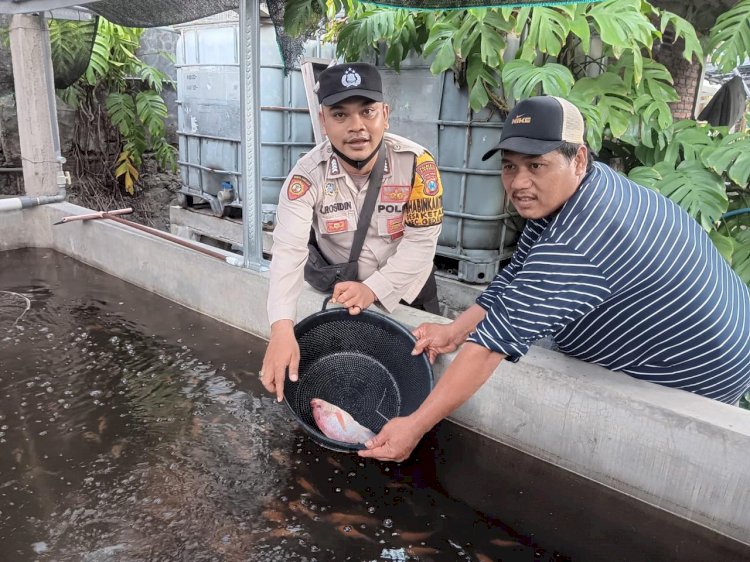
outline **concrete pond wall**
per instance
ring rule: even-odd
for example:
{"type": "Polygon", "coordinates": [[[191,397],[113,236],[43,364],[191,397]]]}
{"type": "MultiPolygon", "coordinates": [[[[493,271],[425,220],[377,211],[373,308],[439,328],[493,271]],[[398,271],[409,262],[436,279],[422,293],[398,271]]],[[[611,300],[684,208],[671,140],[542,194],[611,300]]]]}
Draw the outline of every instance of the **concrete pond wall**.
{"type": "MultiPolygon", "coordinates": [[[[750,545],[750,412],[699,396],[647,383],[575,360],[535,345],[518,364],[502,363],[486,385],[450,418],[455,422],[495,440],[750,545]]],[[[28,210],[0,213],[0,250],[34,247],[50,248],[204,314],[262,338],[269,336],[265,307],[269,273],[250,271],[114,222],[101,220],[53,226],[62,216],[81,214],[87,210],[64,202],[28,210]]],[[[446,322],[444,318],[403,307],[394,312],[395,319],[411,329],[423,321],[446,322]]],[[[297,311],[300,319],[321,309],[322,295],[305,285],[297,311]]],[[[452,357],[444,355],[435,366],[435,374],[439,379],[452,357]]]]}

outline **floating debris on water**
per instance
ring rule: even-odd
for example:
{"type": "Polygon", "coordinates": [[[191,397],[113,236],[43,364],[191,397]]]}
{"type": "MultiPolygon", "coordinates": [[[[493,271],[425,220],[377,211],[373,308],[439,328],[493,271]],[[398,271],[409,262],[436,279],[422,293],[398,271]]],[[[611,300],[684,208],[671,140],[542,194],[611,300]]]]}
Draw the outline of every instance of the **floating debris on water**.
{"type": "Polygon", "coordinates": [[[406,562],[409,558],[404,548],[392,549],[384,548],[381,553],[380,557],[385,560],[390,560],[400,562],[406,562]]]}

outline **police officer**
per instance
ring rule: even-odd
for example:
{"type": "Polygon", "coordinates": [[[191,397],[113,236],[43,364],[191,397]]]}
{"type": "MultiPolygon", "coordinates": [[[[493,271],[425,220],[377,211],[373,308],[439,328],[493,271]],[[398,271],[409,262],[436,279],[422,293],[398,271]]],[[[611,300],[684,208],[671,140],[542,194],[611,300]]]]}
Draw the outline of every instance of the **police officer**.
{"type": "Polygon", "coordinates": [[[336,283],[331,300],[348,308],[350,314],[358,314],[376,301],[389,312],[400,302],[438,314],[437,292],[433,271],[433,261],[443,216],[441,180],[435,161],[425,148],[405,138],[388,133],[389,107],[383,101],[381,77],[374,66],[364,63],[332,65],[320,74],[317,96],[321,106],[320,120],[328,139],[301,158],[290,173],[280,193],[274,237],[267,308],[271,335],[261,371],[261,382],[282,401],[285,373],[288,367],[290,380],[298,380],[299,348],[293,331],[297,301],[301,291],[311,226],[322,254],[331,264],[347,262],[364,200],[369,186],[369,177],[383,143],[386,155],[380,190],[358,262],[358,280],[336,283]]]}

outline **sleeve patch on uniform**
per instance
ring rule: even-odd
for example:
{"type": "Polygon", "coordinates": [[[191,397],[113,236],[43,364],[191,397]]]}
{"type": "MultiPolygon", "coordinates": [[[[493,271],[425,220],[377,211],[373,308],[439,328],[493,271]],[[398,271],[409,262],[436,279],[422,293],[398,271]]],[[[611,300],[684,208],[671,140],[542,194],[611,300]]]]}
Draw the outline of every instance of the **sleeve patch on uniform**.
{"type": "Polygon", "coordinates": [[[420,227],[433,226],[442,223],[443,215],[442,195],[443,190],[437,166],[431,155],[426,152],[416,159],[414,178],[409,200],[404,207],[405,214],[404,223],[412,227],[420,227]]]}
{"type": "Polygon", "coordinates": [[[303,196],[311,187],[311,182],[304,177],[299,175],[294,175],[289,184],[287,190],[287,195],[290,200],[295,200],[303,196]]]}
{"type": "Polygon", "coordinates": [[[334,219],[325,221],[326,233],[331,234],[338,233],[347,231],[348,227],[348,219],[342,218],[344,219],[334,219]]]}
{"type": "Polygon", "coordinates": [[[411,188],[409,185],[383,185],[381,189],[381,202],[386,203],[403,203],[408,199],[411,188]]]}
{"type": "Polygon", "coordinates": [[[423,185],[423,193],[428,196],[433,196],[437,195],[440,188],[439,183],[438,169],[434,161],[430,157],[430,160],[418,163],[415,170],[416,176],[420,178],[423,185]]]}

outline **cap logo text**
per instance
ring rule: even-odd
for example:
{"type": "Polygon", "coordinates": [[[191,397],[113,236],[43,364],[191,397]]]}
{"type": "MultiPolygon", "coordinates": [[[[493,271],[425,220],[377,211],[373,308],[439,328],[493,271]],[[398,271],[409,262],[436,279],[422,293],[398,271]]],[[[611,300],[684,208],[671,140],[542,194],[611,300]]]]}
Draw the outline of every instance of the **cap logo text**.
{"type": "Polygon", "coordinates": [[[348,88],[360,86],[361,82],[361,76],[357,72],[350,68],[343,74],[341,81],[342,85],[348,88]]]}
{"type": "Polygon", "coordinates": [[[530,116],[520,115],[512,119],[511,123],[515,125],[516,124],[529,124],[532,122],[532,118],[530,116]]]}

